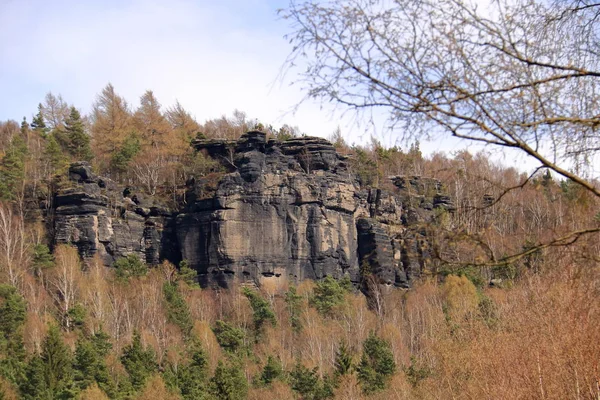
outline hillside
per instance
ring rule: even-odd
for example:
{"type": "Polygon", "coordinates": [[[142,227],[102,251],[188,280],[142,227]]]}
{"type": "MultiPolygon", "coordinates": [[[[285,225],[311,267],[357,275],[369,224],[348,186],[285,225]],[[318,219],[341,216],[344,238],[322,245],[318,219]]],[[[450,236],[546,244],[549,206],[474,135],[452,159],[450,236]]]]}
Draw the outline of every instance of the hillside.
{"type": "Polygon", "coordinates": [[[179,104],[164,110],[150,91],[144,94],[135,111],[109,85],[98,95],[91,115],[83,115],[59,97],[49,94],[32,120],[0,122],[0,398],[245,399],[301,399],[597,398],[600,351],[598,255],[598,235],[584,232],[598,226],[598,200],[573,182],[557,180],[544,169],[528,177],[515,169],[494,164],[484,153],[422,156],[417,142],[407,149],[384,147],[374,138],[369,146],[349,146],[339,131],[327,139],[303,135],[288,125],[278,129],[239,113],[200,124],[179,104]]]}

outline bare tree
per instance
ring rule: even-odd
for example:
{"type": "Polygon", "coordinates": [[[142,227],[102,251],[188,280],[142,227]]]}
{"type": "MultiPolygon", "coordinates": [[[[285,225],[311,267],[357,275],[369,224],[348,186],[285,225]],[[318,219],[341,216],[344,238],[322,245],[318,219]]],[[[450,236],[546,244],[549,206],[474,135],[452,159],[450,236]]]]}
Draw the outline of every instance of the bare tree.
{"type": "MultiPolygon", "coordinates": [[[[599,199],[600,191],[594,179],[593,161],[600,154],[600,75],[599,4],[583,0],[556,1],[530,0],[493,0],[485,8],[467,0],[349,0],[340,2],[292,1],[289,8],[280,12],[292,23],[294,31],[288,36],[294,47],[287,61],[287,68],[302,68],[297,79],[306,89],[306,97],[335,103],[371,120],[383,110],[388,126],[406,138],[446,134],[477,142],[520,151],[556,173],[578,184],[599,199]]],[[[543,246],[569,244],[585,234],[599,231],[598,224],[593,221],[589,227],[554,239],[543,246]]]]}

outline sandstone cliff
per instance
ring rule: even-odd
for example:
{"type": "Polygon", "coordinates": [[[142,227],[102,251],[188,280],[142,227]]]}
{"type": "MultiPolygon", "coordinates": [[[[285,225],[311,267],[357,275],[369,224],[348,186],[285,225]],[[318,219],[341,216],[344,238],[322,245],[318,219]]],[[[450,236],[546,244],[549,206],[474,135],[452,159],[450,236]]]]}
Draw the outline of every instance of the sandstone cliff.
{"type": "Polygon", "coordinates": [[[56,192],[53,203],[54,225],[54,243],[75,243],[84,259],[99,254],[106,264],[133,252],[152,265],[166,259],[176,263],[183,258],[196,270],[201,284],[226,286],[233,281],[249,281],[259,285],[271,279],[275,284],[306,279],[320,279],[326,276],[340,278],[347,276],[357,284],[365,270],[374,273],[382,283],[406,287],[431,260],[424,226],[433,219],[437,209],[452,210],[452,205],[438,181],[416,177],[392,177],[396,189],[392,192],[360,187],[345,158],[337,153],[331,143],[321,138],[303,137],[280,142],[266,139],[264,133],[254,131],[244,135],[237,141],[213,140],[195,140],[193,146],[221,163],[229,171],[221,176],[215,190],[208,192],[201,176],[188,182],[187,203],[174,211],[146,202],[135,190],[122,188],[110,181],[94,175],[86,163],[73,164],[70,169],[70,182],[56,192]]]}

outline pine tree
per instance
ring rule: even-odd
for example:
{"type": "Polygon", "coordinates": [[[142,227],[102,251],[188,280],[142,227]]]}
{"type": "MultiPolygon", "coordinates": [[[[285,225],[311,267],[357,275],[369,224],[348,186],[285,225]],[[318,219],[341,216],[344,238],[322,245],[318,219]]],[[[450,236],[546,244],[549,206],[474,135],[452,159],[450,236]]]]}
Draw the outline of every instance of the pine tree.
{"type": "Polygon", "coordinates": [[[95,334],[92,340],[80,338],[77,343],[75,352],[74,371],[74,380],[77,387],[82,390],[95,383],[112,398],[115,394],[115,387],[110,377],[106,363],[104,358],[108,352],[110,344],[102,332],[99,334],[95,334]]]}
{"type": "Polygon", "coordinates": [[[349,350],[344,340],[342,340],[339,345],[336,353],[334,365],[336,375],[341,376],[345,375],[351,372],[352,364],[352,355],[349,350]]]}
{"type": "Polygon", "coordinates": [[[306,367],[298,360],[290,374],[290,382],[292,389],[297,392],[306,400],[321,400],[329,398],[333,398],[333,385],[330,379],[326,378],[322,380],[319,377],[318,367],[311,370],[306,367]]]}
{"type": "Polygon", "coordinates": [[[133,336],[133,340],[131,344],[125,347],[121,358],[121,362],[128,373],[131,383],[136,390],[138,390],[143,387],[146,380],[151,374],[157,371],[158,367],[155,354],[153,350],[149,348],[147,349],[142,346],[140,334],[136,331],[133,336]]]}
{"type": "Polygon", "coordinates": [[[0,356],[0,376],[4,377],[10,382],[16,384],[20,383],[24,377],[25,369],[25,350],[23,340],[23,326],[26,316],[26,303],[14,287],[7,285],[0,285],[0,356]]]}
{"type": "Polygon", "coordinates": [[[209,398],[208,385],[208,358],[200,342],[196,339],[192,339],[189,344],[188,353],[190,360],[189,364],[184,367],[178,369],[177,376],[177,385],[184,400],[200,400],[209,398]]]}
{"type": "Polygon", "coordinates": [[[60,173],[66,170],[68,166],[68,160],[54,134],[48,135],[43,155],[43,160],[49,167],[51,174],[55,174],[60,173]]]}
{"type": "Polygon", "coordinates": [[[283,369],[280,360],[272,356],[269,356],[261,374],[259,379],[259,383],[266,386],[270,385],[273,381],[282,377],[283,375],[283,369]]]}
{"type": "Polygon", "coordinates": [[[55,325],[52,325],[42,345],[42,352],[40,357],[43,365],[43,374],[46,386],[49,392],[55,398],[72,398],[73,377],[72,362],[72,355],[70,350],[63,342],[59,328],[55,325]]]}
{"type": "Polygon", "coordinates": [[[285,294],[285,302],[286,302],[290,320],[291,327],[295,333],[300,333],[302,330],[301,312],[302,302],[302,297],[297,294],[296,286],[290,286],[288,290],[285,294]]]}
{"type": "Polygon", "coordinates": [[[220,320],[216,320],[215,327],[212,329],[220,346],[225,350],[231,352],[235,352],[242,346],[244,339],[244,331],[238,328],[232,326],[226,322],[220,320]]]}
{"type": "Polygon", "coordinates": [[[93,157],[90,145],[90,137],[85,132],[84,125],[79,112],[75,107],[71,107],[70,114],[65,123],[65,131],[68,142],[67,147],[70,154],[78,161],[90,161],[93,157]]]}
{"type": "Polygon", "coordinates": [[[165,282],[163,286],[163,292],[167,305],[167,316],[169,320],[180,328],[185,337],[189,336],[193,327],[193,323],[190,311],[188,306],[184,299],[179,292],[176,283],[165,282]]]}
{"type": "Polygon", "coordinates": [[[347,281],[339,281],[329,276],[318,282],[314,290],[314,294],[310,300],[310,304],[318,310],[323,315],[332,317],[337,309],[343,304],[345,294],[350,291],[351,284],[347,281]]]}
{"type": "Polygon", "coordinates": [[[224,365],[221,360],[219,362],[213,376],[210,381],[210,391],[213,396],[220,400],[241,400],[246,398],[248,391],[248,382],[240,366],[236,365],[224,365]]]}
{"type": "Polygon", "coordinates": [[[265,324],[269,323],[274,327],[276,324],[276,318],[274,313],[271,308],[270,304],[256,292],[251,290],[248,288],[243,288],[242,294],[250,301],[250,305],[253,311],[253,316],[254,328],[257,338],[261,336],[263,332],[265,324]]]}
{"type": "Polygon", "coordinates": [[[372,331],[363,344],[363,352],[361,360],[357,368],[359,381],[365,393],[371,393],[385,389],[389,380],[396,370],[396,366],[390,346],[388,342],[376,336],[372,331]]]}
{"type": "Polygon", "coordinates": [[[38,106],[38,112],[35,117],[33,117],[31,125],[31,128],[41,136],[44,137],[48,134],[48,129],[44,120],[43,113],[43,107],[41,103],[38,106]]]}
{"type": "Polygon", "coordinates": [[[19,387],[22,398],[28,400],[52,400],[52,394],[49,390],[45,377],[45,371],[44,363],[39,355],[34,355],[29,361],[26,368],[25,379],[21,382],[19,387]]]}
{"type": "Polygon", "coordinates": [[[10,145],[0,162],[0,200],[14,200],[18,195],[25,177],[25,162],[28,151],[24,139],[19,135],[15,135],[12,140],[10,145]]]}

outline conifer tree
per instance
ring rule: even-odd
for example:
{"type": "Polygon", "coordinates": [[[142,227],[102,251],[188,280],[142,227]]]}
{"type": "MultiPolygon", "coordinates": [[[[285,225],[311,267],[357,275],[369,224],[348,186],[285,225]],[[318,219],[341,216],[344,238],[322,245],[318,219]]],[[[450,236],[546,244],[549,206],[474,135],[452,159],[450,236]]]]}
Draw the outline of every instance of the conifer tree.
{"type": "Polygon", "coordinates": [[[282,377],[283,375],[283,370],[280,360],[272,356],[268,356],[267,362],[264,367],[259,380],[260,384],[266,386],[270,385],[273,381],[282,377]]]}
{"type": "Polygon", "coordinates": [[[64,343],[61,336],[60,330],[57,325],[52,325],[42,345],[42,352],[40,356],[43,367],[43,374],[46,387],[53,398],[73,398],[73,358],[69,349],[64,343]]]}
{"type": "Polygon", "coordinates": [[[0,376],[4,377],[10,382],[16,384],[20,383],[24,377],[25,369],[25,350],[23,340],[23,325],[25,321],[26,313],[26,304],[23,298],[18,293],[15,287],[7,285],[0,285],[0,356],[0,376]]]}
{"type": "Polygon", "coordinates": [[[163,286],[163,292],[167,305],[167,316],[169,320],[180,328],[185,337],[189,336],[193,327],[193,323],[190,311],[184,299],[179,292],[176,283],[165,282],[163,286]]]}
{"type": "Polygon", "coordinates": [[[335,372],[337,376],[342,376],[347,374],[351,372],[352,364],[352,355],[346,344],[346,342],[342,340],[340,343],[336,352],[335,360],[334,362],[335,372]]]}
{"type": "Polygon", "coordinates": [[[231,352],[235,352],[242,346],[244,339],[244,331],[238,328],[236,328],[226,322],[221,320],[217,320],[214,328],[213,326],[213,331],[220,346],[225,350],[231,352]]]}
{"type": "Polygon", "coordinates": [[[95,383],[105,392],[110,396],[113,397],[115,393],[115,387],[109,375],[105,360],[105,357],[112,346],[107,340],[107,335],[101,332],[93,336],[91,340],[82,338],[78,340],[75,352],[74,369],[74,378],[75,384],[81,391],[95,383]]]}
{"type": "Polygon", "coordinates": [[[297,294],[297,290],[295,286],[290,286],[288,290],[285,294],[285,302],[286,302],[290,320],[291,327],[295,333],[300,333],[302,330],[302,322],[300,317],[301,313],[302,301],[302,297],[297,294]]]}
{"type": "Polygon", "coordinates": [[[68,165],[68,160],[63,151],[59,143],[56,139],[55,134],[49,134],[47,138],[46,144],[43,155],[43,160],[48,166],[51,174],[59,173],[66,169],[68,165]]]}
{"type": "Polygon", "coordinates": [[[222,400],[241,400],[246,398],[248,391],[248,382],[240,366],[235,364],[225,365],[220,360],[210,382],[210,392],[216,398],[222,400]]]}
{"type": "Polygon", "coordinates": [[[43,113],[43,107],[41,103],[39,103],[38,108],[38,112],[35,117],[33,117],[31,125],[31,128],[41,136],[44,137],[48,134],[48,129],[44,120],[43,113]]]}
{"type": "Polygon", "coordinates": [[[184,400],[196,400],[209,399],[208,382],[208,359],[206,354],[202,347],[201,343],[196,339],[192,339],[189,344],[188,353],[190,361],[186,366],[178,368],[175,377],[177,381],[176,385],[178,388],[184,400]]]}
{"type": "Polygon", "coordinates": [[[144,386],[146,380],[152,373],[156,372],[158,367],[155,354],[153,350],[149,348],[144,348],[141,342],[141,335],[136,331],[133,336],[133,340],[131,344],[125,347],[122,354],[121,361],[129,376],[131,383],[136,390],[138,390],[144,386]]]}
{"type": "Polygon", "coordinates": [[[69,116],[65,122],[65,131],[68,142],[68,151],[77,161],[90,161],[93,157],[93,156],[90,146],[90,137],[85,132],[84,125],[79,112],[75,107],[71,107],[69,116]]]}
{"type": "Polygon", "coordinates": [[[378,337],[372,331],[363,344],[363,352],[361,360],[357,368],[359,381],[365,393],[371,393],[385,389],[389,380],[396,370],[396,366],[390,346],[388,342],[378,337]]]}
{"type": "Polygon", "coordinates": [[[251,290],[248,288],[243,288],[243,294],[250,301],[250,305],[253,311],[253,316],[254,328],[257,338],[261,336],[263,332],[265,324],[269,323],[274,327],[276,324],[276,318],[274,313],[271,308],[270,304],[256,292],[251,290]]]}
{"type": "Polygon", "coordinates": [[[0,200],[14,200],[18,195],[25,177],[25,162],[28,151],[24,139],[19,135],[15,135],[12,140],[10,145],[0,162],[0,200]]]}

